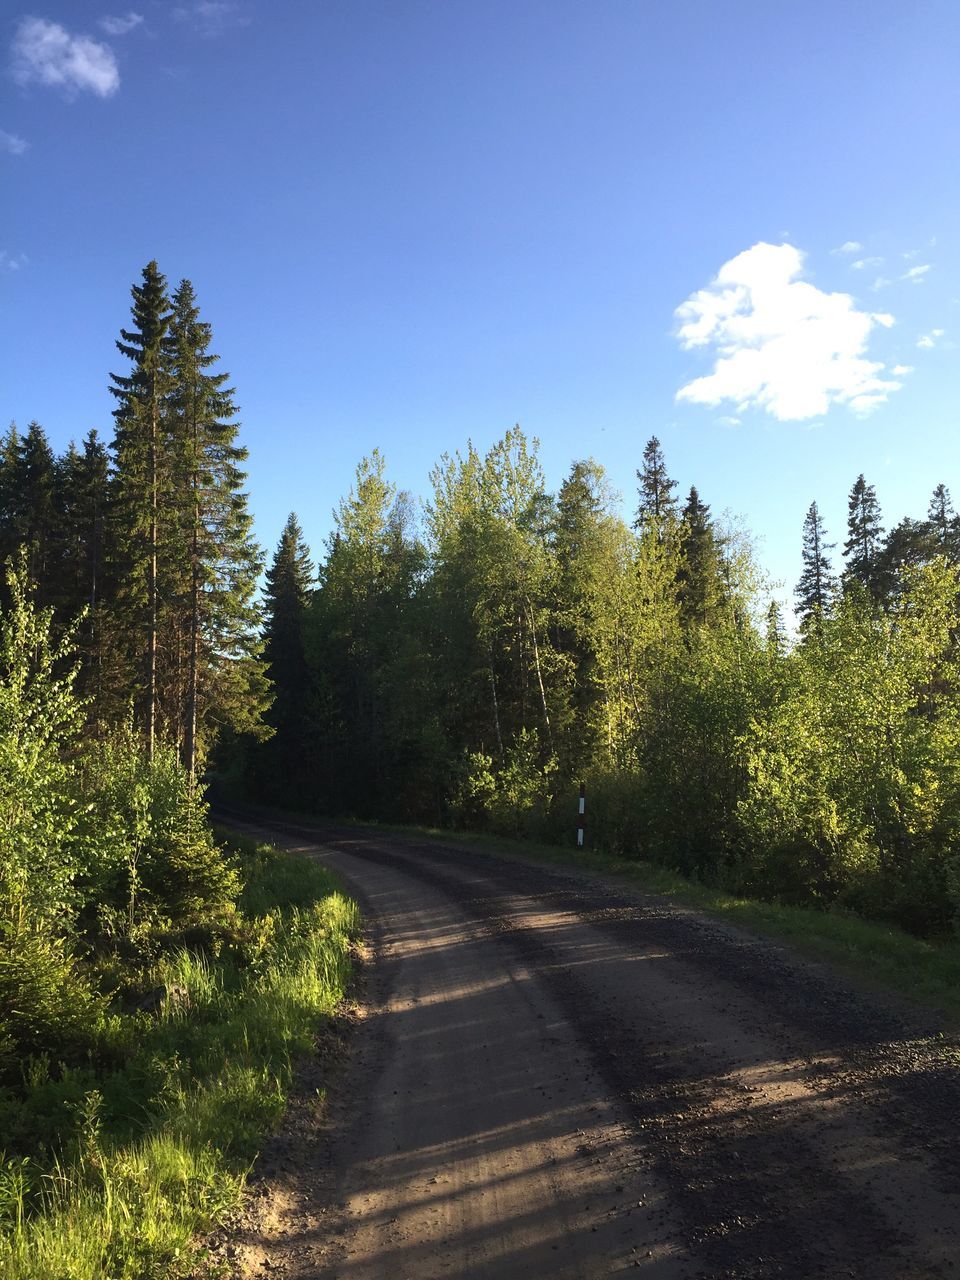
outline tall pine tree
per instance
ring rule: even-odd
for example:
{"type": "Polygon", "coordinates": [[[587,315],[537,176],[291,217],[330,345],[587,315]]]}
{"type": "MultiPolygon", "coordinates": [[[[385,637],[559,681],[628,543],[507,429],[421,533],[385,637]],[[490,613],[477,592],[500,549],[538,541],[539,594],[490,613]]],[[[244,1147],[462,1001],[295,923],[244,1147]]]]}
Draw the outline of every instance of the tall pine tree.
{"type": "Polygon", "coordinates": [[[960,561],[960,520],[954,508],[949,490],[941,482],[934,490],[928,507],[927,522],[935,539],[940,554],[945,556],[954,563],[960,561]]]}
{"type": "Polygon", "coordinates": [[[723,595],[720,559],[720,544],[710,514],[710,507],[702,501],[695,486],[691,488],[680,519],[680,560],[677,574],[678,594],[682,619],[687,626],[714,622],[723,595]]]}
{"type": "Polygon", "coordinates": [[[45,606],[51,603],[56,593],[56,561],[54,543],[57,522],[55,504],[56,478],[54,456],[43,428],[35,421],[30,423],[20,446],[14,525],[18,544],[26,546],[27,556],[26,564],[29,580],[36,586],[39,603],[45,606]]]}
{"type": "Polygon", "coordinates": [[[57,464],[57,505],[58,537],[57,608],[64,621],[71,620],[85,609],[86,615],[77,635],[81,660],[79,688],[99,698],[103,692],[103,619],[105,607],[113,598],[115,583],[108,574],[110,490],[108,451],[95,430],[91,430],[83,442],[82,453],[72,445],[57,464]]]}
{"type": "Polygon", "coordinates": [[[306,794],[305,780],[313,763],[311,750],[312,718],[316,711],[311,694],[311,675],[306,655],[305,626],[308,606],[317,577],[296,514],[290,513],[267,575],[264,594],[265,616],[263,659],[274,689],[274,700],[266,718],[275,735],[255,752],[257,789],[270,798],[297,802],[314,798],[306,794]]]}
{"type": "Polygon", "coordinates": [[[837,545],[827,541],[824,524],[816,502],[812,502],[804,519],[802,555],[803,570],[795,591],[800,630],[818,629],[821,621],[829,612],[836,592],[836,579],[833,573],[829,552],[837,545]]]}
{"type": "Polygon", "coordinates": [[[636,474],[639,481],[639,500],[635,528],[641,528],[648,523],[652,523],[661,539],[665,536],[666,528],[676,516],[676,499],[673,492],[677,483],[669,477],[663,452],[658,437],[652,436],[644,448],[642,467],[636,474]]]}
{"type": "Polygon", "coordinates": [[[883,530],[881,523],[881,514],[874,487],[866,484],[862,472],[852,487],[848,502],[848,535],[843,548],[846,565],[843,576],[845,585],[858,584],[879,602],[882,596],[878,559],[882,544],[883,530]]]}
{"type": "Polygon", "coordinates": [[[161,563],[169,526],[167,518],[174,484],[166,428],[166,406],[173,387],[168,336],[173,316],[166,281],[155,260],[143,268],[141,284],[132,286],[132,329],[122,331],[116,347],[132,366],[129,374],[112,374],[112,394],[116,397],[114,455],[117,483],[116,517],[120,575],[123,583],[119,612],[133,642],[130,658],[141,669],[138,711],[150,759],[153,755],[157,735],[158,701],[157,680],[161,563]]]}
{"type": "Polygon", "coordinates": [[[237,443],[237,412],[227,374],[212,371],[219,357],[211,351],[212,327],[201,319],[192,282],[183,279],[173,297],[173,312],[166,344],[171,382],[166,404],[171,475],[174,479],[170,545],[176,549],[170,571],[174,604],[171,633],[174,652],[185,659],[172,663],[169,681],[170,720],[188,770],[192,776],[213,722],[257,735],[262,731],[261,716],[269,697],[257,655],[259,611],[253,600],[262,557],[253,537],[242,468],[248,452],[237,443]]]}

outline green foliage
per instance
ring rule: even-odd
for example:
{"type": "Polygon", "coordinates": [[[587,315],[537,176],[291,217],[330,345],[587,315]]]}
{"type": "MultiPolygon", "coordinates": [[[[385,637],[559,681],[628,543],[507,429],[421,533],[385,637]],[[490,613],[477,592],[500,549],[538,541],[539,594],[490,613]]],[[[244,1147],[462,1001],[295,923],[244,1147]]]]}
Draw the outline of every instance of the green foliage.
{"type": "Polygon", "coordinates": [[[20,555],[19,570],[8,575],[10,606],[0,617],[0,830],[4,831],[0,859],[0,917],[14,932],[20,928],[60,927],[75,906],[74,880],[78,863],[75,835],[78,804],[72,785],[74,767],[69,756],[77,749],[83,714],[73,691],[75,675],[68,638],[58,643],[51,638],[51,611],[37,609],[28,598],[25,583],[26,555],[20,555]]]}
{"type": "Polygon", "coordinates": [[[97,929],[103,933],[141,939],[152,930],[180,931],[201,925],[209,931],[231,917],[239,885],[236,870],[215,845],[206,820],[207,806],[171,747],[158,748],[152,760],[140,749],[135,734],[129,729],[112,737],[82,761],[79,780],[84,793],[96,798],[86,808],[80,826],[80,841],[84,852],[83,885],[87,900],[97,908],[97,929]]]}
{"type": "Polygon", "coordinates": [[[5,923],[0,935],[0,1073],[8,1075],[30,1056],[51,1055],[55,1060],[74,1059],[93,1048],[104,1025],[105,1005],[92,986],[90,976],[82,973],[66,942],[46,932],[19,924],[5,923]]]}
{"type": "Polygon", "coordinates": [[[359,816],[440,821],[491,832],[573,838],[576,783],[588,782],[588,833],[596,847],[650,860],[712,883],[786,902],[849,907],[930,934],[948,929],[957,913],[955,847],[960,830],[955,557],[957,518],[941,485],[924,522],[903,521],[884,542],[874,493],[861,477],[853,488],[844,590],[837,594],[822,521],[813,503],[804,524],[804,574],[797,591],[801,634],[792,645],[742,531],[713,517],[694,486],[680,513],[659,441],[648,441],[641,471],[641,514],[633,530],[619,516],[601,468],[591,460],[575,463],[555,500],[547,493],[534,442],[515,427],[482,456],[475,448],[443,457],[433,473],[423,547],[376,454],[361,464],[353,491],[342,506],[307,614],[306,671],[289,749],[304,779],[295,802],[359,816]]]}
{"type": "Polygon", "coordinates": [[[21,1150],[10,1147],[0,1165],[0,1277],[19,1280],[101,1280],[105,1277],[166,1280],[194,1273],[198,1260],[197,1235],[238,1204],[247,1168],[264,1131],[277,1122],[297,1053],[311,1049],[316,1028],[342,998],[349,971],[349,948],[357,926],[357,912],[320,865],[260,846],[242,853],[245,904],[265,906],[265,914],[245,921],[264,945],[243,955],[225,951],[218,960],[184,948],[164,958],[157,976],[181,998],[164,1003],[158,1016],[127,1015],[102,1032],[105,1046],[124,1046],[120,1064],[92,1074],[63,1071],[56,1077],[40,1063],[16,1098],[0,1095],[4,1133],[20,1135],[21,1150]]]}
{"type": "Polygon", "coordinates": [[[751,787],[738,809],[747,855],[744,864],[748,887],[800,899],[840,900],[923,931],[945,928],[951,910],[946,890],[948,861],[957,828],[958,780],[958,708],[951,674],[958,584],[956,570],[941,560],[915,572],[896,609],[879,613],[864,593],[848,590],[832,617],[823,621],[818,635],[790,654],[782,696],[763,718],[754,718],[745,742],[751,787]]]}

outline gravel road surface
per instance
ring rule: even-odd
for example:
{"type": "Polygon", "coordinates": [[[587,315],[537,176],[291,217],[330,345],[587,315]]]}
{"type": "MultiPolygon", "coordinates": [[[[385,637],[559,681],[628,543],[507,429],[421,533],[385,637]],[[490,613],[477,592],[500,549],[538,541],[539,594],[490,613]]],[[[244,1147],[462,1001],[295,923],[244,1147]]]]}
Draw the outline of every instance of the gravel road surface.
{"type": "Polygon", "coordinates": [[[871,1280],[960,1276],[960,1049],[935,1016],[899,1007],[782,948],[615,882],[407,836],[275,823],[254,827],[227,813],[230,824],[319,858],[341,876],[365,912],[368,935],[361,1000],[327,1104],[317,1107],[308,1069],[290,1119],[257,1166],[251,1211],[223,1247],[243,1275],[348,1280],[569,1280],[638,1273],[650,1280],[790,1277],[871,1280]]]}

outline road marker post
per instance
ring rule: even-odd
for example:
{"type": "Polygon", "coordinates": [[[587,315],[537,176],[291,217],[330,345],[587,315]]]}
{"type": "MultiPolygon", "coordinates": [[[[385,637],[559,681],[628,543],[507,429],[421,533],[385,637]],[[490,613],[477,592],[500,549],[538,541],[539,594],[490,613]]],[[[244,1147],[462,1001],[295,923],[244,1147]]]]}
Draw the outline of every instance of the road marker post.
{"type": "Polygon", "coordinates": [[[584,843],[585,803],[585,783],[581,781],[579,792],[578,818],[577,825],[577,844],[578,848],[582,848],[584,843]]]}

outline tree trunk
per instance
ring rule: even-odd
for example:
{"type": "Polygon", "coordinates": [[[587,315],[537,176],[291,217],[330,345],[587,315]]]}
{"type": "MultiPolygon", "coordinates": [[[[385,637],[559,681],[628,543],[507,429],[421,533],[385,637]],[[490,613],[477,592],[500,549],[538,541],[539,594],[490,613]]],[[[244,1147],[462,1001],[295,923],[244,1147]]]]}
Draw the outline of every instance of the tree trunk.
{"type": "Polygon", "coordinates": [[[502,757],[503,753],[503,743],[502,739],[494,671],[491,655],[488,667],[488,671],[491,689],[494,723],[498,752],[502,757]]]}
{"type": "Polygon", "coordinates": [[[537,632],[532,608],[527,601],[526,606],[532,641],[536,672],[540,694],[544,722],[546,730],[548,745],[551,757],[554,753],[553,738],[541,668],[537,632]]]}

